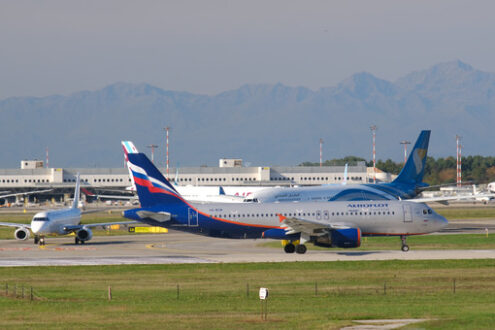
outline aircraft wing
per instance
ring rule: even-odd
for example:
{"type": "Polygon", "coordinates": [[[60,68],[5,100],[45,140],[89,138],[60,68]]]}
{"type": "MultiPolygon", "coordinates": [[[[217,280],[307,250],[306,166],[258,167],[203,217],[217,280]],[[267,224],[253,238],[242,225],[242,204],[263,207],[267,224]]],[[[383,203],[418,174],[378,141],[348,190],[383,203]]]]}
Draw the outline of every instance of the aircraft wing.
{"type": "MultiPolygon", "coordinates": [[[[111,195],[95,194],[91,193],[91,192],[84,188],[82,188],[83,193],[91,197],[99,198],[116,199],[137,199],[137,196],[133,195],[111,195]]],[[[122,191],[118,191],[118,192],[122,193],[122,191]]],[[[113,191],[112,190],[109,190],[109,191],[113,191]]],[[[114,191],[116,191],[117,190],[113,190],[114,191]]]]}
{"type": "Polygon", "coordinates": [[[281,227],[285,229],[287,235],[298,233],[304,233],[310,235],[320,235],[328,233],[328,231],[335,229],[345,229],[353,227],[343,223],[330,223],[325,221],[304,219],[292,217],[289,218],[279,215],[281,222],[281,227]]]}
{"type": "Polygon", "coordinates": [[[445,202],[443,203],[448,203],[448,201],[461,200],[474,200],[478,198],[485,198],[483,197],[495,198],[495,194],[494,194],[486,193],[488,194],[484,194],[453,196],[447,196],[420,198],[408,199],[407,201],[418,203],[438,202],[440,203],[445,202]]]}
{"type": "Polygon", "coordinates": [[[115,222],[99,223],[87,224],[73,225],[65,226],[64,229],[65,231],[70,232],[76,231],[83,228],[88,228],[101,227],[103,228],[108,227],[114,225],[128,225],[140,223],[141,222],[135,221],[123,221],[119,222],[115,222]]]}
{"type": "Polygon", "coordinates": [[[92,196],[99,198],[113,199],[128,200],[134,199],[138,199],[138,197],[133,195],[103,195],[97,194],[92,196]]]}
{"type": "Polygon", "coordinates": [[[45,189],[47,190],[30,191],[28,192],[16,193],[1,195],[0,194],[0,198],[13,197],[13,196],[28,195],[38,193],[48,192],[54,190],[52,189],[45,189]]]}
{"type": "Polygon", "coordinates": [[[0,226],[14,227],[19,228],[23,227],[31,229],[29,228],[31,228],[30,224],[13,223],[4,222],[0,222],[0,226]]]}

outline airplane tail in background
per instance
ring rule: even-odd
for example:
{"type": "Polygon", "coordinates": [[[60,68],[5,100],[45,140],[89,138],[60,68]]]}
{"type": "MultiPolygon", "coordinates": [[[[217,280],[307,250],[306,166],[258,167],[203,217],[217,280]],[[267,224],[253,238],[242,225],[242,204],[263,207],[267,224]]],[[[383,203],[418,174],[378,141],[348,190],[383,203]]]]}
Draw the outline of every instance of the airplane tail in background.
{"type": "Polygon", "coordinates": [[[422,130],[403,168],[396,179],[391,183],[402,184],[406,184],[421,185],[423,179],[425,168],[430,135],[431,131],[429,130],[422,130]]]}
{"type": "Polygon", "coordinates": [[[72,206],[73,210],[74,209],[78,208],[79,204],[80,194],[80,173],[77,173],[76,185],[74,193],[74,198],[72,206]]]}
{"type": "Polygon", "coordinates": [[[127,156],[129,169],[132,177],[130,178],[134,181],[139,199],[142,207],[151,207],[156,205],[183,202],[185,201],[176,190],[145,155],[141,153],[128,153],[127,156]]]}
{"type": "Polygon", "coordinates": [[[138,153],[137,149],[131,141],[122,141],[122,148],[123,146],[125,160],[128,168],[129,174],[129,176],[131,180],[131,186],[125,189],[132,191],[136,191],[136,189],[133,176],[130,169],[128,158],[128,154],[131,153],[138,153]]]}
{"type": "Polygon", "coordinates": [[[346,163],[345,166],[344,173],[344,177],[342,183],[342,185],[346,185],[347,184],[348,168],[348,163],[346,163]]]}

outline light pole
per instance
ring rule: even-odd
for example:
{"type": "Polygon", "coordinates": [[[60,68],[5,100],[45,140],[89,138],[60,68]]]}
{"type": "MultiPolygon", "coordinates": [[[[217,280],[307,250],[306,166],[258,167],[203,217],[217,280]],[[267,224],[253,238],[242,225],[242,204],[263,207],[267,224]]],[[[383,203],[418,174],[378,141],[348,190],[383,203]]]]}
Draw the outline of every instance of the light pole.
{"type": "Polygon", "coordinates": [[[154,152],[155,148],[158,148],[158,145],[151,144],[151,145],[146,146],[149,148],[151,148],[151,160],[153,164],[154,162],[154,152]]]}
{"type": "Polygon", "coordinates": [[[456,134],[457,157],[457,186],[459,189],[462,185],[462,158],[461,154],[462,150],[461,139],[462,137],[456,134]]]}
{"type": "Polygon", "coordinates": [[[166,131],[166,167],[167,181],[169,178],[169,132],[170,128],[171,127],[167,126],[164,128],[166,131]]]}
{"type": "Polygon", "coordinates": [[[399,143],[402,145],[404,145],[404,164],[406,163],[407,159],[407,145],[410,144],[411,144],[411,142],[406,140],[404,140],[399,143]]]}
{"type": "Polygon", "coordinates": [[[377,127],[376,125],[372,125],[370,128],[372,132],[372,144],[373,168],[373,183],[376,184],[376,142],[376,131],[377,127]]]}
{"type": "Polygon", "coordinates": [[[323,140],[321,137],[319,141],[320,143],[320,167],[322,167],[322,150],[323,140]]]}

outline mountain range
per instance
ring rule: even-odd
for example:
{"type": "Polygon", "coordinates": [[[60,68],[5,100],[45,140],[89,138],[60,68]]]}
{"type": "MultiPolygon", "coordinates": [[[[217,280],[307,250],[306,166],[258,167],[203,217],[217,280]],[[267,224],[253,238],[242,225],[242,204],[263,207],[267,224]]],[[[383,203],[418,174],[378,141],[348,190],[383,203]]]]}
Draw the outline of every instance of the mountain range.
{"type": "Polygon", "coordinates": [[[455,135],[462,136],[463,154],[493,155],[491,143],[495,137],[495,74],[478,70],[460,60],[438,64],[424,70],[413,72],[393,82],[381,79],[369,73],[356,73],[336,86],[322,88],[316,91],[303,87],[291,87],[280,84],[250,84],[215,95],[203,95],[166,90],[147,84],[116,83],[95,91],[84,91],[65,96],[59,95],[43,97],[13,97],[0,101],[0,138],[3,144],[0,162],[2,168],[17,168],[21,159],[45,159],[45,148],[49,148],[51,167],[123,167],[123,159],[120,140],[131,139],[141,151],[150,152],[146,145],[157,144],[155,159],[161,167],[165,162],[165,126],[170,126],[170,166],[217,166],[219,158],[243,158],[246,165],[294,165],[307,161],[317,162],[319,158],[319,139],[323,138],[323,159],[330,159],[353,155],[371,159],[371,125],[377,125],[376,146],[377,158],[401,160],[403,156],[402,139],[414,142],[421,129],[431,129],[430,156],[455,156],[456,148],[455,135]]]}

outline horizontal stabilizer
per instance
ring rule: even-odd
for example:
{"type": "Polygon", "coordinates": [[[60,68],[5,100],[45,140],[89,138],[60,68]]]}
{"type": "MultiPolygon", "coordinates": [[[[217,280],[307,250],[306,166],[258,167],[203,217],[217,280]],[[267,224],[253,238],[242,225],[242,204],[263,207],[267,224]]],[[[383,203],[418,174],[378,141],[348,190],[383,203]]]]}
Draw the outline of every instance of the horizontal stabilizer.
{"type": "Polygon", "coordinates": [[[163,222],[170,221],[171,219],[171,214],[167,212],[155,212],[149,211],[141,210],[136,212],[137,215],[142,219],[149,218],[159,222],[163,222]]]}

